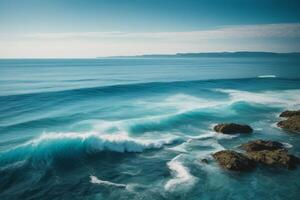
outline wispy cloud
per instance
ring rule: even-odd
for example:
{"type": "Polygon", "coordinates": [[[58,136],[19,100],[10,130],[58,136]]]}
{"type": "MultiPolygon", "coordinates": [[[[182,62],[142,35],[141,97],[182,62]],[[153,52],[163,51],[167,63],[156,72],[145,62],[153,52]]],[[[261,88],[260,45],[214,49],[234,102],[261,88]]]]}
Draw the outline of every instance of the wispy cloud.
{"type": "Polygon", "coordinates": [[[276,24],[254,25],[229,26],[219,27],[213,29],[205,30],[177,32],[121,32],[117,31],[111,32],[75,32],[53,33],[39,33],[15,34],[5,35],[0,33],[0,57],[89,57],[119,55],[129,55],[163,53],[192,52],[223,51],[274,51],[279,52],[300,51],[300,23],[295,23],[291,24],[276,24]]]}
{"type": "Polygon", "coordinates": [[[160,39],[164,39],[168,40],[177,39],[186,39],[190,40],[199,39],[215,39],[238,38],[257,38],[274,37],[287,38],[285,37],[294,38],[300,38],[300,23],[295,23],[293,24],[275,24],[253,25],[229,26],[222,27],[218,27],[214,29],[206,30],[193,31],[177,32],[120,32],[116,31],[112,32],[78,32],[56,33],[34,33],[30,34],[18,35],[21,37],[35,39],[74,39],[78,38],[82,39],[99,38],[125,38],[160,39]]]}

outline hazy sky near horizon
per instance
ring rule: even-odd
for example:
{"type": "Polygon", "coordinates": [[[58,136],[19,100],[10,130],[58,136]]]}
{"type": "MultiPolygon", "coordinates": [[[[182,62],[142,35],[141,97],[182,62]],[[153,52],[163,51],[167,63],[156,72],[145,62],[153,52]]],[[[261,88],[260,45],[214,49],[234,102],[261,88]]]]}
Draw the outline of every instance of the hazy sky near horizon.
{"type": "Polygon", "coordinates": [[[291,52],[300,51],[300,0],[294,0],[166,0],[25,0],[0,0],[0,58],[34,58],[67,57],[79,58],[103,56],[149,54],[171,54],[180,52],[244,51],[258,51],[291,52]]]}

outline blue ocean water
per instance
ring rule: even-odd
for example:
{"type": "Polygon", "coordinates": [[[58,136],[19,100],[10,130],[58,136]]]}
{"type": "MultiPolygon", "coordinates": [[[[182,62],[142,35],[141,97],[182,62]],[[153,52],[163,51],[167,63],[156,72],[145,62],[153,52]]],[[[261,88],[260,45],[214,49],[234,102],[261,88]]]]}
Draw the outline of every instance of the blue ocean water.
{"type": "Polygon", "coordinates": [[[212,159],[211,154],[222,149],[239,149],[239,144],[255,139],[269,139],[283,142],[290,147],[290,152],[300,156],[300,135],[285,132],[275,126],[279,119],[278,115],[285,109],[300,109],[300,58],[269,57],[249,58],[147,58],[101,59],[24,59],[0,60],[0,200],[27,199],[105,199],[199,199],[203,200],[214,199],[297,199],[300,195],[300,167],[293,170],[260,166],[252,172],[242,173],[225,171],[212,159]],[[212,131],[212,126],[220,122],[246,123],[254,127],[254,134],[230,136],[217,134],[212,131]],[[200,161],[204,158],[209,159],[208,165],[200,161]]]}

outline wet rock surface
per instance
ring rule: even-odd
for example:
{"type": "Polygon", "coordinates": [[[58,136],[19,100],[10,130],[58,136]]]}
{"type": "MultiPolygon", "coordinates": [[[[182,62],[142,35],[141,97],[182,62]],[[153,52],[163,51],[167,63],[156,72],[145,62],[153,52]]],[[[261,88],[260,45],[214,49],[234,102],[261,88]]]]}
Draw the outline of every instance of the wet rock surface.
{"type": "Polygon", "coordinates": [[[295,132],[300,133],[300,115],[295,115],[290,117],[289,117],[285,120],[281,121],[277,123],[277,126],[281,128],[291,132],[295,132]]]}
{"type": "Polygon", "coordinates": [[[285,149],[284,145],[282,143],[274,141],[266,140],[255,140],[247,143],[241,145],[241,146],[245,151],[249,152],[253,151],[270,150],[274,150],[285,149]]]}
{"type": "Polygon", "coordinates": [[[300,110],[294,111],[287,110],[287,111],[282,112],[280,115],[280,117],[289,117],[296,116],[300,116],[300,110]]]}
{"type": "Polygon", "coordinates": [[[247,154],[249,157],[251,159],[255,161],[266,165],[281,166],[291,169],[295,168],[298,163],[298,158],[292,155],[288,154],[288,151],[286,150],[281,149],[277,150],[267,150],[257,151],[247,152],[247,154]]]}
{"type": "Polygon", "coordinates": [[[247,171],[252,169],[256,166],[255,162],[250,159],[246,156],[240,153],[234,151],[228,150],[222,150],[224,151],[220,151],[213,154],[213,156],[222,167],[229,170],[240,171],[247,171]]]}
{"type": "Polygon", "coordinates": [[[243,124],[229,123],[223,123],[215,126],[214,129],[217,133],[218,132],[225,134],[229,134],[246,133],[252,133],[253,131],[253,129],[248,125],[243,124]]]}
{"type": "Polygon", "coordinates": [[[241,146],[247,153],[248,157],[256,162],[261,163],[266,165],[281,166],[291,169],[295,167],[299,161],[297,157],[292,155],[288,154],[288,150],[286,149],[282,143],[274,141],[259,140],[255,140],[241,145],[241,146]]]}
{"type": "Polygon", "coordinates": [[[300,163],[300,159],[297,157],[288,153],[288,151],[282,143],[274,141],[266,140],[255,140],[241,145],[242,149],[245,150],[246,154],[240,153],[230,150],[224,150],[214,153],[213,156],[220,165],[224,168],[229,170],[240,171],[244,171],[253,169],[258,163],[262,164],[266,166],[285,167],[289,169],[293,169],[300,163]]]}

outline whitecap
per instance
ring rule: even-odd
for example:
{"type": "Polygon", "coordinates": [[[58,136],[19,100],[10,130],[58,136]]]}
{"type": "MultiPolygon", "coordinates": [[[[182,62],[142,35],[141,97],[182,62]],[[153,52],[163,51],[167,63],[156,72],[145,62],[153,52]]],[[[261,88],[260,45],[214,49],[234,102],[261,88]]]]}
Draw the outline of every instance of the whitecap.
{"type": "Polygon", "coordinates": [[[288,143],[281,143],[283,144],[285,148],[292,148],[294,146],[292,144],[288,143]]]}
{"type": "Polygon", "coordinates": [[[286,90],[275,91],[253,92],[237,90],[229,89],[214,89],[217,91],[228,94],[230,98],[230,103],[232,103],[242,101],[253,103],[262,104],[266,104],[276,106],[287,106],[292,107],[296,106],[300,104],[300,90],[298,89],[286,90]]]}
{"type": "Polygon", "coordinates": [[[125,188],[128,186],[125,184],[121,184],[115,183],[108,181],[101,180],[99,179],[95,176],[92,176],[91,174],[90,179],[90,183],[102,185],[112,186],[116,187],[125,188]]]}
{"type": "Polygon", "coordinates": [[[276,78],[276,75],[261,75],[259,76],[257,77],[259,78],[276,78]]]}

